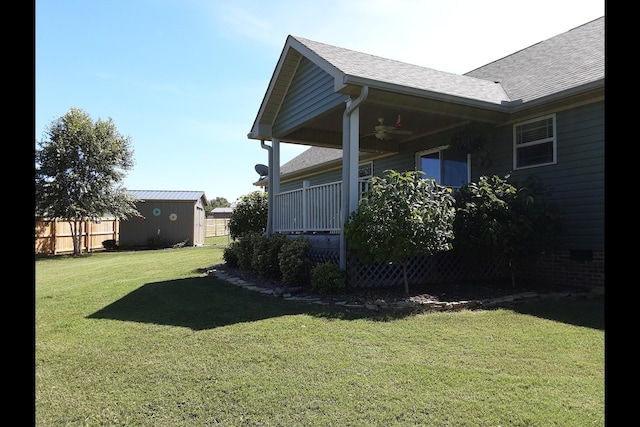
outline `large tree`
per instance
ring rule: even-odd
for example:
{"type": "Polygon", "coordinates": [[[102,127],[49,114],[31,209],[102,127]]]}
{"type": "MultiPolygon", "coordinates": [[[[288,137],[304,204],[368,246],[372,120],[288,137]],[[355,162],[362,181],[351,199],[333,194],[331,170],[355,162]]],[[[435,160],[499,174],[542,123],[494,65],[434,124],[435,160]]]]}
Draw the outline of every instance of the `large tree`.
{"type": "Polygon", "coordinates": [[[35,179],[36,215],[50,220],[59,219],[68,221],[71,227],[74,247],[74,255],[82,255],[81,237],[83,221],[96,220],[106,215],[112,215],[121,220],[139,214],[135,207],[136,199],[126,191],[122,184],[128,170],[132,169],[134,162],[130,137],[121,135],[117,130],[111,118],[104,120],[99,119],[94,122],[88,114],[81,109],[71,108],[65,115],[51,122],[45,131],[44,139],[36,143],[35,160],[35,179]]]}

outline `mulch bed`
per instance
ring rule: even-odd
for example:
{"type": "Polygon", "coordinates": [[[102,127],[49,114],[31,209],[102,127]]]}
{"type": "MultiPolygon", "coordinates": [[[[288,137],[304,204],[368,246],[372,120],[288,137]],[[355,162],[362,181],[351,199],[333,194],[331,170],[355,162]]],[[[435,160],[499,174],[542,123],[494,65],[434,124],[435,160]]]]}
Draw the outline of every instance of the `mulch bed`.
{"type": "Polygon", "coordinates": [[[316,295],[309,286],[286,289],[279,281],[266,279],[254,272],[225,266],[217,266],[217,269],[256,285],[273,289],[280,288],[297,294],[312,295],[331,301],[341,300],[353,303],[360,303],[364,304],[379,301],[384,301],[388,303],[409,300],[416,301],[425,300],[447,302],[481,300],[494,299],[517,294],[532,292],[539,294],[544,294],[560,292],[577,292],[584,291],[584,288],[573,286],[562,286],[522,279],[517,280],[515,286],[511,283],[511,278],[500,278],[489,280],[428,284],[409,285],[409,294],[405,294],[403,285],[388,287],[353,289],[348,289],[339,294],[333,295],[316,295]]]}

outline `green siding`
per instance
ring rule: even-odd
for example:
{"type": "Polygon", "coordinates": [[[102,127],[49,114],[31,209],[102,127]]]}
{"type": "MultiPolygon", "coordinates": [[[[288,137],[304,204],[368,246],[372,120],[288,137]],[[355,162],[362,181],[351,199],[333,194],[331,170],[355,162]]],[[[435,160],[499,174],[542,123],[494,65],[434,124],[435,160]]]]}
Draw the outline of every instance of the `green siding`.
{"type": "Polygon", "coordinates": [[[331,76],[306,58],[303,58],[293,78],[289,89],[283,101],[282,107],[273,128],[274,135],[278,135],[294,128],[311,119],[344,103],[349,97],[334,92],[334,81],[331,76]]]}
{"type": "Polygon", "coordinates": [[[563,249],[604,251],[605,226],[604,189],[605,184],[604,169],[605,162],[604,155],[605,138],[604,133],[604,101],[568,110],[556,112],[557,150],[557,164],[512,171],[512,125],[499,128],[491,139],[492,143],[485,145],[491,160],[491,166],[483,171],[478,168],[472,169],[473,180],[484,174],[512,175],[512,180],[521,180],[532,174],[540,177],[551,192],[551,199],[558,204],[564,217],[565,231],[560,240],[563,249]]]}
{"type": "MultiPolygon", "coordinates": [[[[513,125],[500,126],[487,136],[483,151],[472,154],[472,180],[477,181],[480,176],[497,175],[503,177],[510,173],[512,181],[519,181],[532,174],[540,177],[551,192],[551,199],[558,204],[563,215],[565,232],[560,236],[559,243],[562,249],[603,251],[605,230],[604,201],[604,144],[604,101],[556,113],[557,149],[557,164],[513,171],[513,125]]],[[[415,154],[420,151],[450,143],[452,130],[408,144],[399,154],[374,160],[374,175],[381,176],[386,169],[401,171],[415,170],[415,154]]],[[[313,185],[341,181],[341,170],[333,170],[306,178],[313,185]]],[[[303,187],[301,179],[280,185],[283,192],[303,187]]]]}

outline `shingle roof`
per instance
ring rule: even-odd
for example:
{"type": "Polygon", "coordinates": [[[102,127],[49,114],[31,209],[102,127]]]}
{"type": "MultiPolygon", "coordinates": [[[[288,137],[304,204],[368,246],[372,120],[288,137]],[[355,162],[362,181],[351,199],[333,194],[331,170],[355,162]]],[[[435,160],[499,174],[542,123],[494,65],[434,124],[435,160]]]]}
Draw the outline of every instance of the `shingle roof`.
{"type": "Polygon", "coordinates": [[[459,75],[428,68],[334,46],[298,37],[293,37],[311,51],[344,74],[362,79],[369,80],[372,87],[381,83],[402,86],[412,89],[468,98],[498,104],[508,100],[506,94],[500,85],[493,82],[473,77],[459,75]]]}
{"type": "Polygon", "coordinates": [[[170,191],[148,190],[128,190],[129,193],[144,201],[151,200],[164,200],[187,201],[196,201],[205,196],[203,191],[170,191]]]}
{"type": "Polygon", "coordinates": [[[602,17],[519,51],[469,72],[464,75],[494,81],[499,81],[511,100],[521,100],[525,102],[585,84],[604,79],[605,67],[605,18],[602,17]]]}
{"type": "Polygon", "coordinates": [[[346,81],[351,77],[367,80],[372,87],[382,84],[398,85],[415,90],[431,92],[497,104],[521,100],[525,102],[604,78],[604,41],[605,16],[585,24],[461,75],[436,70],[334,46],[298,37],[292,37],[316,55],[319,62],[323,61],[346,75],[346,81]]]}
{"type": "Polygon", "coordinates": [[[327,162],[338,159],[342,157],[342,149],[337,149],[313,146],[311,147],[281,166],[280,171],[281,175],[304,169],[315,165],[327,163],[327,162]]]}

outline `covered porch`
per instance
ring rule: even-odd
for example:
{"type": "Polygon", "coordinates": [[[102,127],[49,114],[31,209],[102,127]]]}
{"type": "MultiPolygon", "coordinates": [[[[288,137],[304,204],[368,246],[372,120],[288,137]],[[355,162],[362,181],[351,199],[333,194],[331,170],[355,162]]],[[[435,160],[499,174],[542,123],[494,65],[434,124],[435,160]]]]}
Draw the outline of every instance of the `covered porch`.
{"type": "Polygon", "coordinates": [[[368,189],[369,181],[360,179],[357,169],[364,156],[395,156],[407,147],[416,147],[435,134],[473,122],[492,124],[503,122],[508,116],[506,96],[500,85],[493,82],[441,72],[381,58],[373,58],[367,55],[289,35],[248,138],[259,141],[268,154],[268,184],[269,210],[267,233],[308,234],[329,235],[338,240],[340,268],[346,268],[346,245],[343,228],[351,212],[356,211],[361,194],[368,189]],[[281,191],[280,149],[282,143],[342,149],[340,180],[318,185],[305,184],[293,190],[281,191]],[[386,128],[390,132],[378,132],[386,128]]]}

